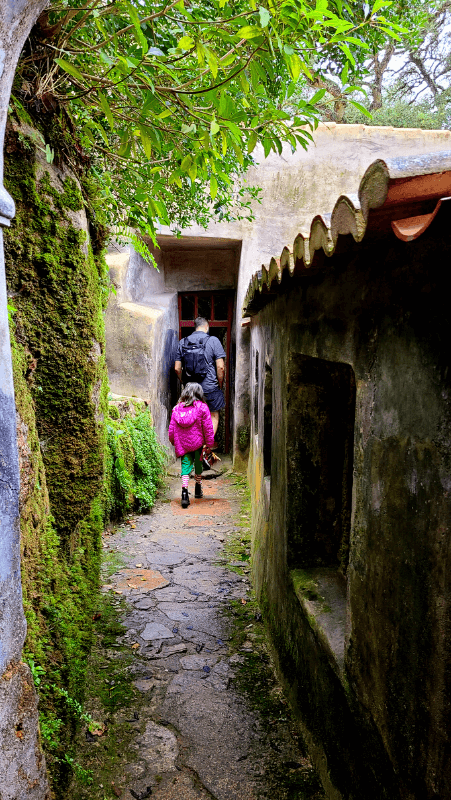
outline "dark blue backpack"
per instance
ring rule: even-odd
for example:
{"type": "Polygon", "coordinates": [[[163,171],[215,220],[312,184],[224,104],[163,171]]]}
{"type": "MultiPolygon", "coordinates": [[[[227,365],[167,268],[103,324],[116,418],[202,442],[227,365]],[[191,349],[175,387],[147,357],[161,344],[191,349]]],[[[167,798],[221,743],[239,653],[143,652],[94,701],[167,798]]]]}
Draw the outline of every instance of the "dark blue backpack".
{"type": "Polygon", "coordinates": [[[181,346],[183,370],[183,383],[192,382],[196,382],[200,383],[207,377],[209,365],[205,353],[206,345],[210,335],[206,334],[202,339],[196,337],[196,341],[190,341],[189,337],[185,337],[181,342],[181,346]]]}

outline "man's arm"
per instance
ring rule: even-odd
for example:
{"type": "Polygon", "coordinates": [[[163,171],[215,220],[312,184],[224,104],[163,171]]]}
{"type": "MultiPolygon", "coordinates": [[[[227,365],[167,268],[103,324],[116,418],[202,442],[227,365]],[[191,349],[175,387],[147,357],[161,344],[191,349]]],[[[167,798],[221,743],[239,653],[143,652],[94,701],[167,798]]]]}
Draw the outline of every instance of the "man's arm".
{"type": "Polygon", "coordinates": [[[220,359],[216,359],[216,370],[218,382],[220,389],[222,389],[223,385],[224,378],[225,366],[224,358],[218,358],[220,359]]]}
{"type": "Polygon", "coordinates": [[[180,381],[182,380],[182,362],[178,360],[176,360],[174,365],[174,369],[180,381]]]}

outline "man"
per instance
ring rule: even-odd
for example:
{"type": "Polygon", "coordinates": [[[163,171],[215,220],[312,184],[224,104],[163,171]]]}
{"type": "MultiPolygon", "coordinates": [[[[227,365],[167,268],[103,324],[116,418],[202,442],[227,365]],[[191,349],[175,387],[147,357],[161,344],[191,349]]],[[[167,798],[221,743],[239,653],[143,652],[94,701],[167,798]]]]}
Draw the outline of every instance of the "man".
{"type": "MultiPolygon", "coordinates": [[[[187,339],[189,343],[199,344],[203,347],[207,364],[207,373],[205,377],[197,380],[202,386],[207,404],[210,410],[214,434],[216,435],[219,423],[219,412],[226,405],[222,390],[225,370],[224,363],[225,353],[221,343],[217,337],[208,335],[209,323],[205,318],[199,317],[195,321],[195,331],[187,339]]],[[[182,382],[183,338],[178,346],[174,368],[178,377],[182,382]]]]}

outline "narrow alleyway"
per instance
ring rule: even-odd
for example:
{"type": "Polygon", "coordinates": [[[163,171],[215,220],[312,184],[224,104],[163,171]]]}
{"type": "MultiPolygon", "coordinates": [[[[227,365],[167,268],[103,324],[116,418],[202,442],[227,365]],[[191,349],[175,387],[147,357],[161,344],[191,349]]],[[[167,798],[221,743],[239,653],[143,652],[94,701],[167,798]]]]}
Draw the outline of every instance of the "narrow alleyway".
{"type": "Polygon", "coordinates": [[[128,800],[151,797],[160,800],[321,800],[323,793],[272,672],[261,617],[253,599],[249,577],[248,516],[242,505],[246,490],[225,461],[223,476],[204,481],[204,499],[195,501],[190,485],[191,506],[182,511],[179,500],[179,478],[170,477],[167,494],[148,515],[139,516],[104,538],[106,580],[103,586],[105,606],[99,614],[99,629],[89,672],[89,694],[85,708],[100,725],[84,729],[79,737],[78,776],[70,795],[73,800],[118,797],[128,800]]]}

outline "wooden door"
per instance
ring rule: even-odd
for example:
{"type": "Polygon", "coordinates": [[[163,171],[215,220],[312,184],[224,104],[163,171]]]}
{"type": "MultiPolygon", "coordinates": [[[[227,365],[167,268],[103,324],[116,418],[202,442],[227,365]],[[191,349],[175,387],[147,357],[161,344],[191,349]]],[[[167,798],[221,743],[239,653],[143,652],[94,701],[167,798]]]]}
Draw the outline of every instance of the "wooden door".
{"type": "Polygon", "coordinates": [[[225,451],[229,453],[230,445],[230,416],[231,334],[233,314],[233,293],[222,291],[215,292],[187,292],[179,293],[178,299],[179,309],[179,339],[184,338],[195,330],[195,319],[199,316],[204,317],[209,322],[211,335],[217,336],[223,345],[226,354],[225,373],[225,417],[224,421],[225,431],[225,451]]]}

